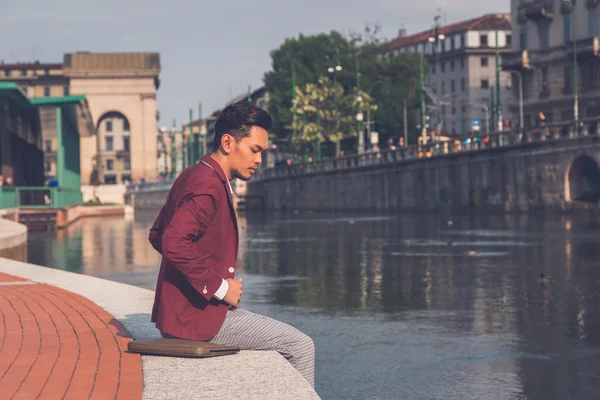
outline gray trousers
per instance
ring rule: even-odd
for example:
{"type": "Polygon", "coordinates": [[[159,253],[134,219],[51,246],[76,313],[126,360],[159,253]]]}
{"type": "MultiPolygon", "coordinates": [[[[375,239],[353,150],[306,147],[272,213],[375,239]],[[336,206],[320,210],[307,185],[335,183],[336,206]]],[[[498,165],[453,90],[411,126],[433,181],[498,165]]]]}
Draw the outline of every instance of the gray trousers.
{"type": "MultiPolygon", "coordinates": [[[[208,341],[216,344],[236,346],[244,350],[272,350],[278,352],[291,363],[294,368],[314,387],[314,364],[315,350],[313,341],[310,337],[293,327],[287,324],[265,316],[242,309],[230,309],[227,314],[223,325],[217,335],[208,341]]],[[[175,338],[172,336],[161,332],[162,338],[175,338]]]]}

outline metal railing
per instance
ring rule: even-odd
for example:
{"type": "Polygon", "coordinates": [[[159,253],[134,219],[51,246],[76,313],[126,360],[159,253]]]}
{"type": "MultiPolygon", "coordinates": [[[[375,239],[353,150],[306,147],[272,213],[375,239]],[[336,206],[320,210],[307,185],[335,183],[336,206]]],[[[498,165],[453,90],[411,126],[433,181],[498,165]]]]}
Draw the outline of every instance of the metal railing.
{"type": "Polygon", "coordinates": [[[61,208],[82,203],[82,196],[81,189],[58,187],[0,187],[0,209],[13,208],[25,208],[29,209],[44,208],[61,208]]]}
{"type": "Polygon", "coordinates": [[[526,130],[515,129],[486,134],[452,137],[450,141],[429,143],[422,145],[413,145],[393,150],[372,151],[359,155],[354,155],[311,162],[280,166],[258,170],[251,181],[259,181],[263,179],[280,178],[302,175],[319,172],[333,171],[367,167],[384,164],[438,157],[454,154],[487,150],[497,148],[526,145],[533,143],[561,140],[593,135],[600,135],[600,118],[595,117],[581,120],[577,130],[573,121],[566,121],[544,125],[526,130]]]}

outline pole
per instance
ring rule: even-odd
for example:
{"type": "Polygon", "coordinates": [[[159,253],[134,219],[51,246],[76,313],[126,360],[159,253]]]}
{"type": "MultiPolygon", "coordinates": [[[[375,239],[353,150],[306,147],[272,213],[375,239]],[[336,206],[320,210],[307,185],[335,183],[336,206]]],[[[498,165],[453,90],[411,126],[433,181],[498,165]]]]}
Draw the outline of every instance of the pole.
{"type": "Polygon", "coordinates": [[[292,64],[292,92],[293,114],[293,118],[292,122],[293,130],[293,136],[295,140],[297,132],[296,121],[297,108],[296,103],[296,73],[294,64],[292,64]]]}
{"type": "Polygon", "coordinates": [[[495,121],[496,112],[495,103],[494,93],[494,89],[492,86],[491,91],[491,97],[490,95],[491,103],[491,111],[492,111],[490,115],[490,125],[494,131],[494,133],[496,128],[495,121]]]}
{"type": "MultiPolygon", "coordinates": [[[[356,130],[357,128],[358,142],[358,154],[364,153],[364,133],[361,128],[361,122],[357,120],[357,125],[356,130]]],[[[356,60],[356,76],[357,96],[357,100],[360,95],[360,70],[358,53],[357,51],[356,60]]],[[[357,118],[360,111],[360,102],[357,101],[357,118]]]]}
{"type": "Polygon", "coordinates": [[[193,124],[193,111],[190,107],[189,112],[189,121],[190,119],[189,126],[188,144],[189,152],[188,156],[189,160],[189,164],[190,166],[195,165],[195,154],[194,147],[193,124]]]}
{"type": "Polygon", "coordinates": [[[177,158],[176,139],[175,134],[176,136],[176,121],[177,120],[173,119],[173,123],[171,135],[171,177],[173,178],[176,176],[177,172],[177,158]]]}
{"type": "Polygon", "coordinates": [[[440,15],[436,16],[435,37],[435,52],[436,74],[436,97],[437,101],[436,114],[436,126],[441,127],[441,118],[440,114],[441,110],[440,99],[442,94],[441,93],[440,84],[441,78],[440,80],[441,69],[439,61],[439,16],[440,15]]]}
{"type": "Polygon", "coordinates": [[[185,124],[182,124],[181,133],[181,159],[182,171],[186,169],[188,165],[187,147],[185,143],[185,137],[184,132],[185,124]]]}
{"type": "Polygon", "coordinates": [[[513,73],[517,75],[519,79],[519,125],[521,130],[523,130],[524,126],[523,105],[523,80],[522,73],[519,71],[510,71],[513,73]]]}
{"type": "Polygon", "coordinates": [[[424,84],[424,60],[423,53],[419,53],[420,69],[420,88],[419,93],[420,97],[421,117],[421,133],[423,144],[426,137],[425,116],[425,106],[424,91],[425,93],[424,84]]]}
{"type": "Polygon", "coordinates": [[[497,117],[498,131],[502,131],[503,126],[502,111],[501,92],[500,85],[501,87],[500,80],[500,71],[499,52],[499,48],[498,29],[495,32],[495,42],[496,52],[495,56],[496,70],[496,97],[497,117]]]}
{"type": "MultiPolygon", "coordinates": [[[[334,68],[334,96],[335,118],[335,133],[337,137],[339,130],[339,121],[337,100],[337,68],[339,65],[339,54],[336,50],[336,64],[334,68]]],[[[341,137],[336,143],[336,158],[339,157],[341,150],[341,137]]]]}
{"type": "Polygon", "coordinates": [[[202,133],[203,124],[202,115],[202,104],[203,103],[199,102],[198,126],[198,135],[199,141],[198,139],[199,145],[198,143],[199,148],[198,155],[198,162],[204,156],[205,152],[205,137],[202,133]]]}
{"type": "Polygon", "coordinates": [[[403,112],[404,132],[404,146],[407,146],[408,144],[408,140],[407,142],[408,137],[408,133],[407,116],[407,105],[406,98],[403,102],[403,112]]]}
{"type": "Polygon", "coordinates": [[[251,89],[251,85],[248,85],[247,101],[250,102],[252,102],[251,89]]]}
{"type": "Polygon", "coordinates": [[[573,7],[571,13],[571,25],[573,40],[573,82],[574,104],[574,124],[575,122],[574,132],[578,134],[578,123],[579,119],[578,106],[578,75],[577,46],[577,36],[575,14],[575,5],[577,1],[573,0],[573,7]]]}

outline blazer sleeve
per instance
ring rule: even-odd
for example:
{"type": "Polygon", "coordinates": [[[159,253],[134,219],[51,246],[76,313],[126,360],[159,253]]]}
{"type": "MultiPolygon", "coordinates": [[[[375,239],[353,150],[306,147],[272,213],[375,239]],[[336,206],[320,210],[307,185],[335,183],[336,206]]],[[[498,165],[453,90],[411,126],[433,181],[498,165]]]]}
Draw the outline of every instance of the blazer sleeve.
{"type": "Polygon", "coordinates": [[[163,221],[165,209],[166,205],[162,207],[160,212],[158,216],[150,230],[149,235],[149,241],[153,248],[157,251],[162,254],[162,245],[163,225],[163,221]]]}
{"type": "Polygon", "coordinates": [[[196,242],[204,235],[216,212],[216,196],[214,190],[209,190],[202,194],[191,196],[185,199],[177,209],[165,230],[162,236],[162,254],[175,268],[179,270],[198,292],[208,300],[212,297],[220,287],[223,280],[215,269],[210,267],[215,263],[209,249],[204,251],[196,242]]]}

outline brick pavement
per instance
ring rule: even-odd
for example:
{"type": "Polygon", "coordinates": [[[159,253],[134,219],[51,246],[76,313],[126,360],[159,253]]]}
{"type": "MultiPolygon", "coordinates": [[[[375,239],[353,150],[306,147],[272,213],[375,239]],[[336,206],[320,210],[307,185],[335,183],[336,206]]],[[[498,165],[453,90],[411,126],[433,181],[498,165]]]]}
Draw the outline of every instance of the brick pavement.
{"type": "Polygon", "coordinates": [[[133,339],[119,322],[103,309],[84,297],[50,285],[36,283],[11,275],[0,273],[0,399],[142,399],[142,371],[140,355],[127,353],[127,343],[133,339]]]}

